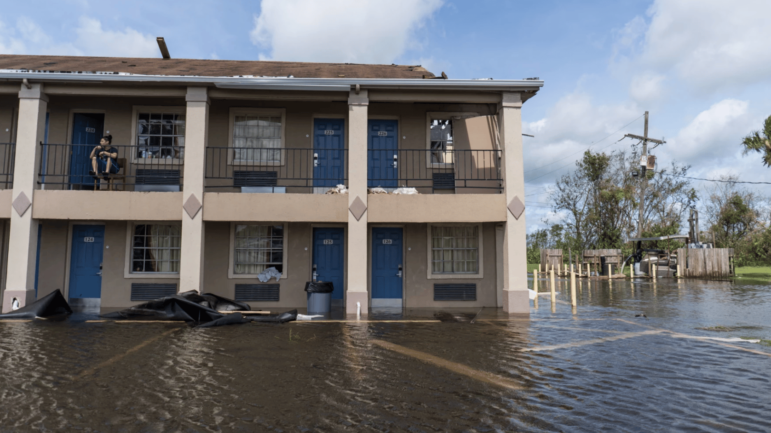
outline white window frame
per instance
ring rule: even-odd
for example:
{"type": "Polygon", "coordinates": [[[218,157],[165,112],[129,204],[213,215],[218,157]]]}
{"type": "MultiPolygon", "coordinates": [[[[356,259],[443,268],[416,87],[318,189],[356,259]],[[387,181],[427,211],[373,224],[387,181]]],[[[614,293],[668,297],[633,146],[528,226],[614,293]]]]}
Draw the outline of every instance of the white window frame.
{"type": "MultiPolygon", "coordinates": [[[[187,138],[188,126],[187,111],[185,106],[132,106],[132,121],[131,142],[134,147],[138,147],[138,134],[137,132],[138,118],[139,113],[162,114],[185,114],[185,147],[187,144],[187,138]]],[[[134,164],[153,165],[184,165],[184,158],[173,158],[170,160],[158,158],[138,158],[133,150],[132,155],[125,158],[134,164]]]]}
{"type": "MultiPolygon", "coordinates": [[[[171,221],[127,221],[124,273],[124,278],[147,279],[180,279],[180,272],[157,272],[153,273],[147,272],[136,273],[132,272],[133,246],[133,241],[134,229],[136,225],[150,224],[159,225],[180,225],[180,252],[182,248],[182,244],[181,222],[171,221]]],[[[181,252],[180,254],[180,267],[181,265],[181,252]]]]}
{"type": "Polygon", "coordinates": [[[248,221],[246,222],[231,222],[230,227],[229,257],[228,270],[228,279],[256,279],[259,274],[237,274],[234,272],[235,252],[235,229],[236,225],[256,225],[261,226],[282,225],[284,231],[282,273],[281,280],[288,278],[288,254],[289,224],[286,222],[262,222],[248,221]]]}
{"type": "Polygon", "coordinates": [[[484,239],[483,224],[453,223],[447,223],[443,224],[427,224],[427,279],[480,279],[484,278],[484,259],[483,254],[484,248],[483,237],[484,239]],[[432,239],[432,227],[468,227],[471,226],[476,226],[479,234],[478,245],[478,273],[467,273],[449,274],[445,273],[438,274],[433,272],[432,239]]]}
{"type": "Polygon", "coordinates": [[[264,162],[244,160],[235,160],[235,152],[228,151],[228,164],[234,166],[281,166],[285,165],[286,157],[286,153],[284,150],[286,146],[286,109],[282,108],[260,108],[238,107],[234,107],[229,109],[228,149],[233,149],[234,145],[234,129],[235,117],[241,115],[262,115],[277,116],[281,118],[281,131],[280,146],[281,154],[279,162],[272,162],[268,161],[264,162]]]}
{"type": "MultiPolygon", "coordinates": [[[[461,120],[467,118],[476,117],[480,115],[475,112],[426,112],[426,123],[425,127],[426,131],[426,148],[429,152],[426,160],[427,168],[450,168],[454,166],[454,163],[435,163],[431,162],[430,152],[431,150],[431,129],[430,127],[433,120],[443,118],[451,118],[455,123],[455,120],[461,120]]],[[[453,146],[455,149],[455,128],[453,124],[453,146]]]]}

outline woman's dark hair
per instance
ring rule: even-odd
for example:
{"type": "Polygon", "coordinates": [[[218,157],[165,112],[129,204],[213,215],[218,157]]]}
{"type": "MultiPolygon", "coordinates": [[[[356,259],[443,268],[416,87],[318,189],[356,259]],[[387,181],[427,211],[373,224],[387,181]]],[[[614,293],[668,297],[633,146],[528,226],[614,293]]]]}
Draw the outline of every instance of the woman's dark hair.
{"type": "Polygon", "coordinates": [[[112,136],[110,135],[106,135],[101,138],[109,142],[110,144],[112,141],[112,136]]]}

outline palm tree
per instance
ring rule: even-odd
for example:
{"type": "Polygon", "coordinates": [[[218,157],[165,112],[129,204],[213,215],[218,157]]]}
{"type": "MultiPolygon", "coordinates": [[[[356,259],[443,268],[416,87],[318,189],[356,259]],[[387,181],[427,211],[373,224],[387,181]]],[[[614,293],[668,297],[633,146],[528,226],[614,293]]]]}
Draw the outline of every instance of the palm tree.
{"type": "Polygon", "coordinates": [[[760,131],[756,131],[747,136],[743,139],[742,143],[745,148],[743,152],[745,155],[751,151],[755,151],[759,153],[763,153],[763,162],[765,166],[771,167],[771,115],[765,120],[762,135],[760,131]]]}

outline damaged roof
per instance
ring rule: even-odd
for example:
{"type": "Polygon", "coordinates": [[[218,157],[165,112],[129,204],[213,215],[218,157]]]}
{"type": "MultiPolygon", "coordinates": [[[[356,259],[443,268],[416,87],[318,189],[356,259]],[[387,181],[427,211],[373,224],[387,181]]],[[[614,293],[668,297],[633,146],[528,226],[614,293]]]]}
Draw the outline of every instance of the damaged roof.
{"type": "Polygon", "coordinates": [[[235,76],[276,77],[317,78],[349,78],[410,79],[433,78],[433,74],[421,66],[336,63],[316,63],[269,61],[249,61],[181,59],[141,58],[55,56],[34,55],[0,55],[0,69],[54,72],[92,72],[125,73],[141,75],[225,77],[235,76]]]}

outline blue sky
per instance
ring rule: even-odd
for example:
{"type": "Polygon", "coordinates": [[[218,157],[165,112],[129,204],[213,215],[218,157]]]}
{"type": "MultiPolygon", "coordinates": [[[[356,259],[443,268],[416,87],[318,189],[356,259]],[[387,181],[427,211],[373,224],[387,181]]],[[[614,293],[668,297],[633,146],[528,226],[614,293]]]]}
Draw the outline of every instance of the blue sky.
{"type": "MultiPolygon", "coordinates": [[[[669,143],[656,150],[661,165],[674,161],[691,164],[694,176],[713,178],[732,174],[747,180],[771,181],[771,170],[761,166],[759,155],[741,156],[740,138],[761,126],[764,118],[771,114],[771,29],[766,20],[771,14],[771,1],[677,0],[515,1],[392,0],[132,1],[63,0],[55,2],[8,2],[0,12],[0,53],[131,56],[159,56],[154,37],[165,36],[173,57],[422,64],[437,74],[444,70],[451,78],[513,78],[540,77],[546,84],[536,97],[526,103],[523,112],[524,129],[537,136],[524,142],[529,230],[560,219],[545,206],[550,186],[558,176],[567,173],[585,148],[612,150],[629,148],[630,142],[613,143],[626,132],[642,134],[642,113],[650,110],[652,137],[665,137],[669,143]]],[[[709,183],[696,183],[703,196],[709,193],[709,183]]],[[[768,196],[768,188],[758,188],[758,192],[768,196]]]]}

